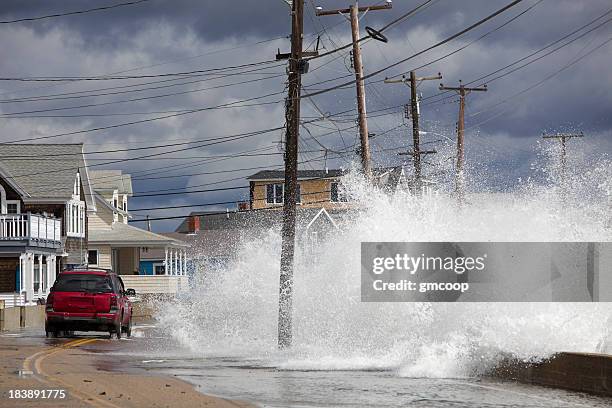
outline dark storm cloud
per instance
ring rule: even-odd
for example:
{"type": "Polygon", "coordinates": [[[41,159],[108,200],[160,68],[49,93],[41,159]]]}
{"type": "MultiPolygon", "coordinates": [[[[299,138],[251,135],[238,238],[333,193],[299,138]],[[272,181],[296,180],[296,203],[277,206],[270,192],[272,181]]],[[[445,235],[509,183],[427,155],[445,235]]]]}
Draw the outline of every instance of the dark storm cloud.
{"type": "MultiPolygon", "coordinates": [[[[154,0],[141,4],[88,14],[15,24],[0,25],[0,73],[4,76],[66,75],[89,76],[125,71],[132,75],[171,72],[227,66],[272,59],[278,49],[289,50],[288,39],[271,40],[290,33],[289,8],[283,0],[168,1],[154,0]]],[[[612,117],[609,113],[612,102],[611,44],[584,58],[580,57],[612,36],[612,22],[559,51],[500,80],[490,83],[488,93],[469,95],[466,115],[468,160],[482,160],[495,176],[493,184],[504,186],[529,172],[530,154],[542,131],[578,129],[592,135],[600,151],[612,151],[612,117]],[[538,83],[578,57],[581,61],[519,97],[510,97],[538,83]],[[490,108],[509,98],[509,103],[490,108]]],[[[116,102],[95,107],[52,111],[56,114],[118,115],[65,118],[0,119],[0,140],[11,140],[107,126],[160,115],[120,116],[125,113],[190,109],[221,104],[284,90],[285,77],[209,90],[197,89],[255,78],[245,75],[164,89],[78,99],[0,104],[2,113],[116,102]],[[194,91],[189,93],[122,103],[117,101],[180,91],[194,91]]],[[[419,70],[423,74],[443,73],[446,85],[457,85],[459,78],[467,82],[494,71],[529,54],[605,13],[611,6],[609,0],[545,0],[524,15],[453,56],[419,70]]],[[[283,125],[283,95],[263,99],[276,104],[247,108],[224,109],[55,139],[49,141],[85,141],[90,151],[164,143],[168,141],[194,141],[283,125]]],[[[363,46],[366,72],[371,72],[406,57],[458,31],[506,4],[507,0],[439,0],[417,15],[386,31],[390,41],[387,45],[371,41],[363,46]]],[[[328,9],[347,6],[347,0],[306,0],[305,44],[313,44],[317,37],[307,34],[321,31],[321,43],[327,50],[350,41],[350,29],[343,16],[315,17],[313,4],[328,9]]],[[[248,175],[250,171],[159,180],[139,179],[137,175],[163,166],[189,162],[187,160],[129,161],[115,166],[135,174],[135,191],[190,187],[248,175]]],[[[46,0],[3,0],[0,4],[0,21],[116,4],[112,1],[46,0]]],[[[535,4],[537,0],[525,0],[522,4],[456,41],[387,71],[388,76],[410,70],[465,45],[535,4]]],[[[424,139],[429,142],[441,138],[435,132],[453,140],[457,110],[456,97],[438,104],[422,104],[424,139]]],[[[317,89],[350,80],[349,57],[345,51],[333,62],[331,57],[313,61],[304,82],[307,89],[317,89]],[[340,81],[318,84],[327,79],[348,76],[340,81]]],[[[122,85],[118,83],[29,84],[0,82],[0,99],[68,92],[122,85]]],[[[251,149],[266,148],[272,153],[283,132],[278,131],[243,140],[175,154],[183,157],[232,154],[251,149]]],[[[408,127],[388,131],[405,121],[400,107],[397,113],[369,119],[370,131],[384,136],[375,138],[374,150],[407,145],[408,127]]],[[[368,112],[407,103],[408,91],[405,86],[382,84],[383,75],[373,78],[367,88],[368,112]]],[[[279,167],[282,155],[235,158],[167,172],[172,175],[260,166],[279,167]]],[[[245,199],[245,191],[222,193],[134,199],[132,207],[190,204],[245,199]]],[[[325,112],[338,112],[356,107],[353,87],[315,97],[317,106],[325,112]]],[[[420,3],[412,0],[395,0],[391,11],[369,12],[360,24],[380,27],[420,3]]],[[[335,150],[355,143],[355,129],[345,132],[344,141],[334,135],[321,136],[318,140],[335,150]]],[[[424,83],[418,90],[426,97],[438,94],[438,82],[424,83]]],[[[395,153],[375,154],[382,164],[400,163],[395,153]]],[[[324,128],[309,126],[316,136],[328,133],[337,126],[323,121],[324,128]]],[[[318,115],[307,99],[302,106],[305,117],[318,115]]],[[[98,155],[98,159],[134,157],[134,153],[98,155]]],[[[304,133],[304,149],[318,149],[318,145],[304,133]]],[[[266,72],[285,74],[284,66],[265,68],[266,72]]],[[[336,125],[348,129],[355,121],[348,117],[336,125]]],[[[241,186],[245,180],[234,180],[217,186],[241,186]]],[[[330,160],[328,166],[348,166],[346,161],[330,160]]],[[[320,168],[325,162],[313,161],[311,165],[320,168]]],[[[439,158],[448,167],[448,156],[439,158]]],[[[175,221],[157,227],[169,228],[175,221]]],[[[170,215],[158,211],[151,216],[170,215]]],[[[300,159],[321,156],[313,153],[300,159]]]]}

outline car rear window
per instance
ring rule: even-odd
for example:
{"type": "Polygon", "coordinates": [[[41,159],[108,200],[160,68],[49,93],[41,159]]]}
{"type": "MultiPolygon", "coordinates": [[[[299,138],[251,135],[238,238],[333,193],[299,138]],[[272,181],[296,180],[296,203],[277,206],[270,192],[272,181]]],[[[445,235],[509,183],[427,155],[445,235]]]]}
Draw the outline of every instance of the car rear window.
{"type": "Polygon", "coordinates": [[[86,292],[109,293],[113,292],[112,287],[111,279],[106,276],[90,274],[60,274],[53,287],[53,291],[66,292],[86,292]]]}

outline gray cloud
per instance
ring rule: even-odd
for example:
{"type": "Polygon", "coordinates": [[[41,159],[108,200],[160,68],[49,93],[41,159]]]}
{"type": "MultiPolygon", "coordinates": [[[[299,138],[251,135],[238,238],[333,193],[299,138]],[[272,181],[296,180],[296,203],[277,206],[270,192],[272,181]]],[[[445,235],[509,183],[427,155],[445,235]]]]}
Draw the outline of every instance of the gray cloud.
{"type": "MultiPolygon", "coordinates": [[[[272,39],[288,35],[290,28],[289,9],[282,0],[254,1],[156,1],[92,14],[0,26],[0,72],[5,76],[71,75],[88,76],[125,71],[132,75],[196,70],[273,59],[277,49],[289,50],[288,39],[272,39]]],[[[467,137],[468,160],[480,161],[496,175],[490,184],[504,187],[530,172],[529,163],[534,159],[533,148],[542,131],[578,129],[592,136],[593,154],[611,151],[612,117],[609,113],[612,100],[612,72],[608,69],[612,47],[610,43],[538,87],[495,108],[490,107],[535,84],[611,37],[612,23],[540,61],[490,84],[488,93],[468,96],[467,137]]],[[[158,114],[126,116],[125,113],[182,110],[221,104],[284,90],[285,77],[209,90],[200,89],[264,77],[250,74],[149,91],[74,99],[0,104],[1,113],[69,107],[110,102],[182,91],[194,91],[179,95],[43,113],[47,115],[115,115],[60,118],[0,119],[0,138],[5,141],[100,127],[162,115],[158,114]]],[[[455,55],[421,70],[423,74],[443,72],[445,84],[457,84],[459,79],[469,81],[500,68],[557,39],[607,11],[610,1],[546,0],[520,18],[455,55]]],[[[71,142],[84,141],[89,151],[163,143],[167,141],[192,141],[279,126],[284,122],[282,95],[263,99],[276,104],[202,112],[169,119],[49,140],[71,142]]],[[[474,0],[458,2],[439,1],[421,13],[388,31],[389,44],[381,44],[371,41],[363,46],[366,69],[368,73],[408,56],[452,34],[505,4],[501,1],[474,0]]],[[[186,165],[197,160],[185,160],[180,157],[220,155],[262,148],[271,153],[283,134],[278,132],[171,155],[175,160],[136,160],[114,165],[135,174],[135,190],[170,189],[201,185],[248,175],[251,171],[155,180],[138,180],[138,174],[170,165],[186,165]]],[[[367,89],[371,131],[385,135],[375,138],[374,150],[410,145],[407,127],[390,130],[405,121],[400,108],[392,114],[376,117],[376,110],[407,103],[408,88],[380,83],[382,76],[373,79],[367,89]]],[[[124,81],[57,84],[35,83],[0,83],[0,99],[80,91],[125,85],[124,81]]],[[[4,1],[0,7],[0,21],[97,6],[100,2],[64,1],[4,1]]],[[[318,89],[350,79],[348,52],[313,62],[304,82],[307,89],[318,89]],[[349,75],[341,81],[319,84],[322,80],[349,75]]],[[[350,41],[349,25],[340,17],[314,18],[311,0],[306,1],[306,33],[321,32],[322,45],[328,49],[350,41]]],[[[531,0],[460,39],[388,71],[390,75],[412,69],[465,45],[535,3],[531,0]]],[[[165,176],[261,166],[281,166],[282,154],[253,157],[236,157],[193,167],[163,170],[165,176]]],[[[453,138],[457,109],[454,98],[439,104],[422,105],[424,129],[453,138]]],[[[135,199],[132,207],[190,204],[245,199],[248,193],[240,191],[135,199]]],[[[354,123],[350,114],[335,125],[325,121],[309,127],[319,141],[335,151],[355,143],[356,129],[345,131],[343,141],[331,132],[335,127],[350,128],[354,123]]],[[[354,89],[350,88],[315,97],[316,105],[325,112],[337,112],[355,108],[354,89]]],[[[361,22],[377,28],[415,6],[417,1],[395,1],[393,11],[371,12],[361,22]]],[[[109,159],[133,157],[137,152],[93,156],[90,164],[109,159]]],[[[400,163],[394,152],[374,154],[381,164],[400,163]]],[[[424,83],[419,90],[426,97],[437,94],[437,83],[424,83]]],[[[314,1],[325,8],[344,7],[347,1],[314,1]]],[[[304,132],[303,150],[314,150],[320,147],[304,132]]],[[[319,115],[306,99],[302,107],[304,117],[319,115]]],[[[262,68],[267,74],[285,74],[284,66],[262,68]]],[[[151,212],[151,216],[184,214],[187,210],[151,212]]],[[[214,185],[219,187],[245,185],[242,179],[214,185]]],[[[347,161],[329,159],[328,166],[348,166],[347,161]]],[[[322,152],[302,155],[301,160],[321,158],[322,152]]],[[[158,228],[170,228],[176,221],[158,223],[158,228]]],[[[317,37],[307,35],[304,42],[311,45],[317,37]]],[[[313,161],[309,166],[323,167],[324,161],[313,161]]],[[[142,79],[128,84],[152,82],[156,79],[142,79]]],[[[431,134],[423,138],[428,142],[439,139],[431,134]]]]}

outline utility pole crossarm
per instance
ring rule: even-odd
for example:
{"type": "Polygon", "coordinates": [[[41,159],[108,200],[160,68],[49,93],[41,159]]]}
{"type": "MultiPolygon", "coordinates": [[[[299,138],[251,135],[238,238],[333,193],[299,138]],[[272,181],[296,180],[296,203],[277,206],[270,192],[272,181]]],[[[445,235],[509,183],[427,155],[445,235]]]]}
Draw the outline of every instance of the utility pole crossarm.
{"type": "Polygon", "coordinates": [[[442,84],[440,84],[439,90],[445,90],[461,92],[464,91],[464,92],[479,91],[485,91],[485,93],[488,89],[486,84],[482,87],[471,87],[473,88],[463,86],[457,87],[447,87],[442,84]]]}
{"type": "Polygon", "coordinates": [[[584,137],[584,135],[581,131],[581,133],[569,134],[564,134],[560,133],[556,134],[543,134],[542,138],[547,139],[563,139],[563,138],[567,139],[572,138],[576,138],[574,137],[580,138],[584,137]]]}
{"type": "MultiPolygon", "coordinates": [[[[385,78],[384,83],[388,84],[403,83],[409,86],[411,86],[410,81],[410,79],[405,77],[403,75],[401,79],[391,79],[385,78]]],[[[442,77],[441,73],[437,73],[439,74],[435,76],[423,77],[417,77],[414,79],[418,82],[426,81],[431,80],[437,80],[442,79],[442,77]]]]}
{"type": "Polygon", "coordinates": [[[428,150],[426,151],[410,151],[403,153],[398,153],[398,155],[403,156],[415,156],[433,154],[437,154],[437,151],[435,150],[428,150]]]}
{"type": "MultiPolygon", "coordinates": [[[[316,9],[316,16],[326,16],[342,14],[347,14],[351,12],[350,8],[343,9],[326,10],[316,9]]],[[[379,10],[383,10],[392,9],[392,2],[387,2],[383,5],[376,5],[364,7],[358,7],[358,11],[363,12],[379,10]]]]}

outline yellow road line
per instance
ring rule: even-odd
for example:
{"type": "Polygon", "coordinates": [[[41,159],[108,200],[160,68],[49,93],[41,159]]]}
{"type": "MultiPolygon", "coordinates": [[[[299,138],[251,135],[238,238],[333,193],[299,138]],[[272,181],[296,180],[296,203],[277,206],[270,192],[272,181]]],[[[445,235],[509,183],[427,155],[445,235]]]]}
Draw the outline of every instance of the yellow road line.
{"type": "Polygon", "coordinates": [[[94,395],[91,395],[75,388],[59,378],[45,372],[42,366],[44,360],[53,355],[66,350],[100,340],[99,339],[80,339],[71,341],[59,346],[47,349],[34,354],[25,359],[23,366],[24,370],[28,371],[32,371],[32,363],[36,373],[40,375],[43,382],[59,384],[70,390],[72,396],[86,403],[95,407],[116,408],[120,407],[108,401],[103,400],[94,395]]]}
{"type": "Polygon", "coordinates": [[[23,371],[32,371],[32,361],[37,358],[41,355],[45,354],[57,348],[64,347],[70,347],[73,345],[77,345],[85,339],[77,339],[66,343],[59,346],[43,350],[32,355],[28,357],[24,360],[23,367],[23,371]]]}

